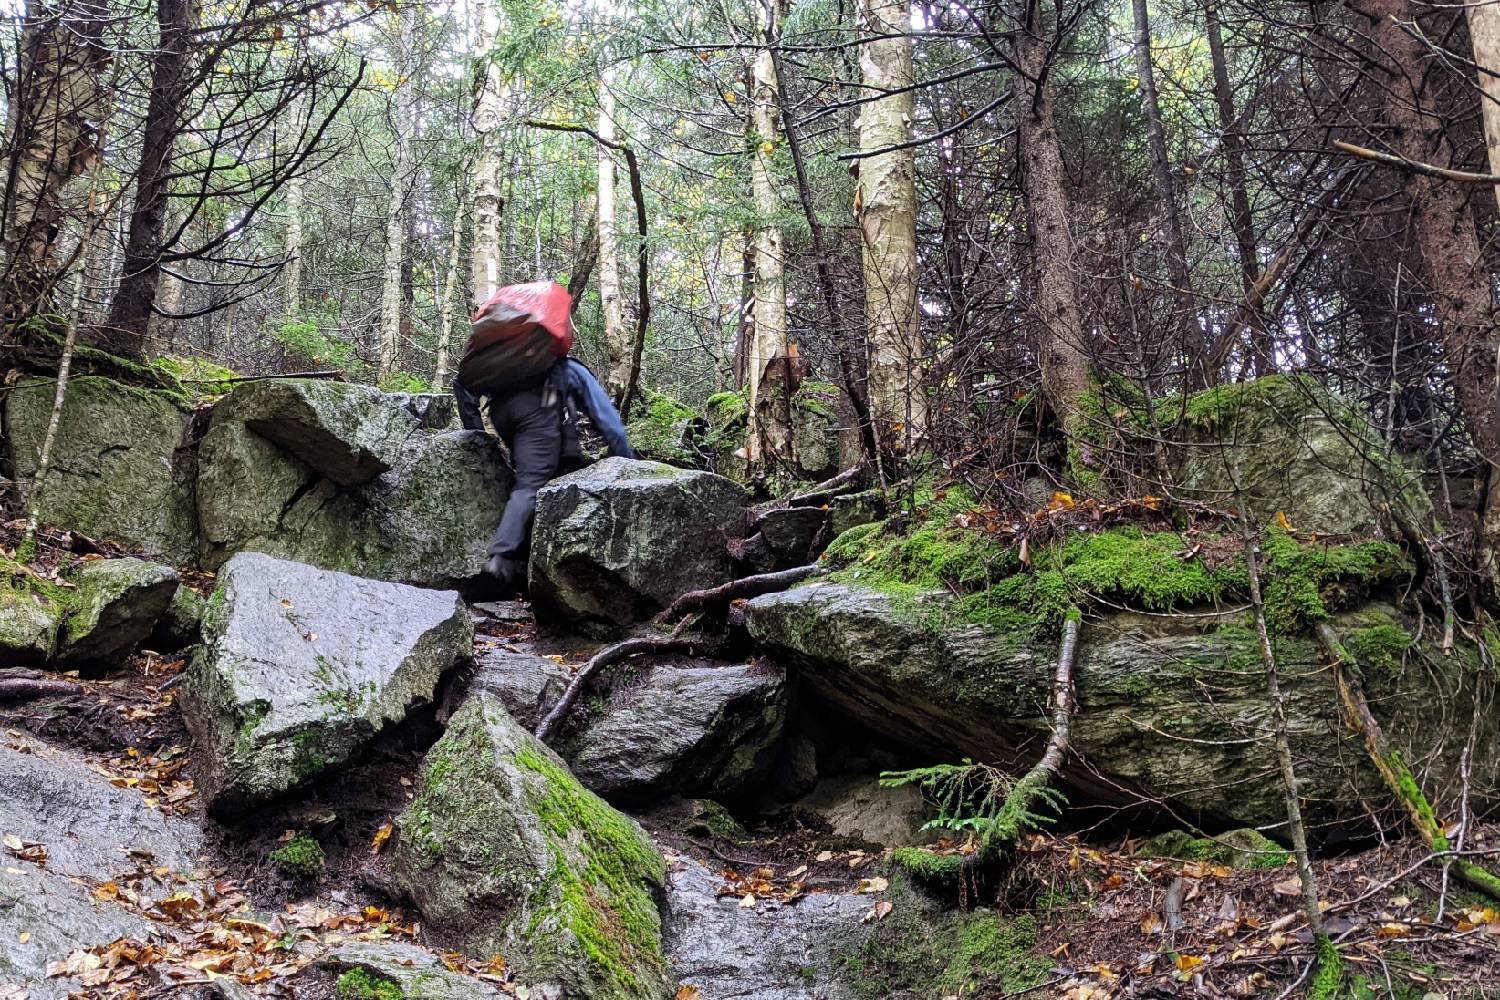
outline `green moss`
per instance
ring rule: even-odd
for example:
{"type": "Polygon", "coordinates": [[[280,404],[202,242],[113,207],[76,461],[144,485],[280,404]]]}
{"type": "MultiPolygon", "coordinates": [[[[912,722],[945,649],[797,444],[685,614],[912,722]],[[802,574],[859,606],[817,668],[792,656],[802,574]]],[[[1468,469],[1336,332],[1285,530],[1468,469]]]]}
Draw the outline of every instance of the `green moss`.
{"type": "Polygon", "coordinates": [[[1347,544],[1301,543],[1279,528],[1270,528],[1261,547],[1265,556],[1264,595],[1268,627],[1277,634],[1292,634],[1331,617],[1331,611],[1349,605],[1377,584],[1392,582],[1411,573],[1413,568],[1397,545],[1383,541],[1370,541],[1347,544]]]}
{"type": "Polygon", "coordinates": [[[191,355],[162,355],[154,361],[152,367],[176,382],[197,402],[216,398],[229,392],[234,386],[237,373],[230,369],[203,358],[191,355]]]}
{"type": "Polygon", "coordinates": [[[322,871],[326,863],[326,857],[317,840],[305,834],[299,834],[271,852],[268,859],[286,876],[298,879],[306,879],[314,877],[322,871]]]}
{"type": "Polygon", "coordinates": [[[937,886],[949,886],[957,884],[963,866],[963,856],[954,854],[937,854],[919,847],[903,847],[895,850],[891,856],[891,862],[895,867],[918,881],[937,886]]]}
{"type": "Polygon", "coordinates": [[[351,969],[343,974],[337,982],[336,988],[338,1000],[403,1000],[404,994],[398,985],[393,981],[373,974],[363,969],[351,969]]]}
{"type": "Polygon", "coordinates": [[[1213,837],[1194,837],[1185,831],[1177,830],[1167,831],[1144,842],[1136,852],[1138,856],[1193,861],[1202,861],[1244,869],[1272,869],[1284,867],[1291,855],[1278,844],[1256,831],[1249,829],[1238,829],[1213,837]]]}
{"type": "Polygon", "coordinates": [[[683,464],[694,464],[698,458],[685,444],[685,440],[691,436],[692,422],[698,417],[693,410],[664,394],[648,391],[646,395],[646,404],[629,423],[627,433],[633,447],[644,457],[655,460],[683,464]]]}
{"type": "Polygon", "coordinates": [[[641,986],[634,969],[643,963],[664,968],[659,911],[645,883],[661,884],[665,877],[665,863],[629,820],[587,791],[556,762],[533,750],[518,752],[515,763],[543,778],[542,791],[530,803],[553,841],[556,862],[548,880],[533,896],[537,922],[550,910],[561,925],[567,927],[611,989],[626,993],[641,986]],[[582,856],[582,868],[568,862],[563,845],[575,845],[582,856]]]}
{"type": "Polygon", "coordinates": [[[1306,993],[1307,1000],[1333,1000],[1340,995],[1343,985],[1343,968],[1341,956],[1336,946],[1326,934],[1318,934],[1316,938],[1317,949],[1316,966],[1306,993]]]}
{"type": "Polygon", "coordinates": [[[1413,643],[1413,638],[1406,630],[1392,623],[1385,623],[1349,630],[1343,638],[1344,646],[1361,668],[1389,674],[1399,673],[1406,651],[1413,643]]]}

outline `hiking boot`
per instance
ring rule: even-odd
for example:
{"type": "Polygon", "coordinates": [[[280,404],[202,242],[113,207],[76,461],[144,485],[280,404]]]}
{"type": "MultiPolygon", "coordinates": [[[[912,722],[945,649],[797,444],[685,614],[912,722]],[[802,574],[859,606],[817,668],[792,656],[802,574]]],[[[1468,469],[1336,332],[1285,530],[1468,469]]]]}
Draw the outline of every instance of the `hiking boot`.
{"type": "Polygon", "coordinates": [[[485,573],[495,579],[504,587],[511,590],[520,591],[525,580],[524,568],[514,560],[498,555],[492,555],[485,564],[485,573]]]}

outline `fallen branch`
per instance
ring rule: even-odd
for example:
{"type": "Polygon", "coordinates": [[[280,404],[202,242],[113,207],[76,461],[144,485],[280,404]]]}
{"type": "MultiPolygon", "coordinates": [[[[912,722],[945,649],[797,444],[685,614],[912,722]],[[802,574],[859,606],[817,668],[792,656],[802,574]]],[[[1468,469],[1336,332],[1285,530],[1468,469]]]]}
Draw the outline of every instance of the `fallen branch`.
{"type": "Polygon", "coordinates": [[[699,636],[679,636],[680,629],[669,636],[646,636],[629,638],[600,650],[577,671],[557,703],[540,722],[535,731],[537,738],[545,742],[566,717],[590,679],[605,667],[640,653],[685,650],[702,641],[699,636]]]}
{"type": "Polygon", "coordinates": [[[0,701],[18,701],[57,695],[65,696],[83,693],[85,689],[79,684],[26,669],[13,668],[0,671],[0,701]]]}
{"type": "Polygon", "coordinates": [[[822,502],[843,491],[848,485],[857,481],[864,473],[866,467],[862,463],[843,471],[831,478],[815,485],[805,492],[777,501],[778,507],[808,506],[818,502],[822,502]]]}
{"type": "MultiPolygon", "coordinates": [[[[1010,848],[1028,827],[1035,825],[1037,812],[1041,805],[1057,797],[1050,787],[1059,773],[1069,745],[1073,712],[1073,672],[1081,623],[1074,613],[1065,621],[1052,688],[1053,716],[1053,731],[1043,755],[1033,767],[1011,787],[993,825],[986,829],[978,851],[971,855],[974,866],[988,866],[1002,852],[1010,848]]],[[[972,867],[966,858],[965,868],[972,867]]]]}
{"type": "Polygon", "coordinates": [[[721,603],[726,603],[740,597],[750,597],[783,590],[803,580],[826,572],[826,568],[815,563],[785,570],[744,577],[716,587],[686,593],[677,598],[672,605],[658,615],[657,620],[661,622],[675,621],[690,612],[721,603]]]}
{"type": "Polygon", "coordinates": [[[232,376],[223,378],[178,379],[183,384],[225,384],[269,380],[294,379],[313,379],[342,380],[345,374],[342,369],[251,375],[232,376]]]}
{"type": "Polygon", "coordinates": [[[1500,878],[1476,863],[1454,856],[1444,828],[1400,752],[1390,746],[1365,697],[1358,668],[1332,627],[1325,623],[1317,627],[1319,638],[1332,659],[1333,674],[1347,724],[1363,738],[1367,752],[1388,788],[1405,810],[1413,826],[1438,859],[1452,864],[1452,869],[1468,886],[1500,900],[1500,878]]]}
{"type": "Polygon", "coordinates": [[[1333,146],[1343,152],[1365,159],[1435,178],[1461,183],[1500,185],[1500,174],[1486,174],[1441,167],[1390,153],[1382,152],[1335,139],[1333,146]]]}

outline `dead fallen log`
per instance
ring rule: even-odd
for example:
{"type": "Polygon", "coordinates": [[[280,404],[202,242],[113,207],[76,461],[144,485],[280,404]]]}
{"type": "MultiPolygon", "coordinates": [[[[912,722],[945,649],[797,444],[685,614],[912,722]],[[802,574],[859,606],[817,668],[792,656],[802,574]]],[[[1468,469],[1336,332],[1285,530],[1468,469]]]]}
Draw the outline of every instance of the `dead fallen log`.
{"type": "Polygon", "coordinates": [[[687,593],[680,596],[665,610],[656,617],[658,622],[673,622],[689,613],[743,597],[752,597],[784,590],[803,580],[827,572],[826,568],[817,564],[810,564],[794,568],[744,577],[716,587],[687,593]]]}
{"type": "Polygon", "coordinates": [[[20,701],[53,696],[66,696],[84,693],[84,687],[78,683],[22,668],[0,669],[0,701],[20,701]]]}
{"type": "Polygon", "coordinates": [[[1406,812],[1411,823],[1426,844],[1443,863],[1452,863],[1452,870],[1467,886],[1500,900],[1500,878],[1476,863],[1455,855],[1445,827],[1421,789],[1400,751],[1390,746],[1364,695],[1358,667],[1331,626],[1323,622],[1317,629],[1320,641],[1331,657],[1333,674],[1347,725],[1362,737],[1368,755],[1390,791],[1406,812]]]}

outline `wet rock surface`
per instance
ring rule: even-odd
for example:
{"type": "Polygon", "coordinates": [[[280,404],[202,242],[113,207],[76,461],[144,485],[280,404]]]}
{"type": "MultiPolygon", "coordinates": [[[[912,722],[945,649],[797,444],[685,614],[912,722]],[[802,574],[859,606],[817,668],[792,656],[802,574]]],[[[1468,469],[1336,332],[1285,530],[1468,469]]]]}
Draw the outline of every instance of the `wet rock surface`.
{"type": "Polygon", "coordinates": [[[73,577],[75,587],[59,635],[56,657],[61,665],[103,668],[121,659],[149,637],[167,611],[179,586],[177,572],[170,567],[131,558],[93,561],[84,564],[73,577]]]}
{"type": "Polygon", "coordinates": [[[456,593],[421,589],[336,573],[255,553],[234,556],[221,573],[203,622],[204,641],[181,685],[184,715],[207,760],[201,786],[207,805],[226,814],[239,813],[273,799],[345,762],[383,729],[402,720],[415,705],[432,701],[439,679],[471,651],[473,631],[468,610],[456,593]]]}

